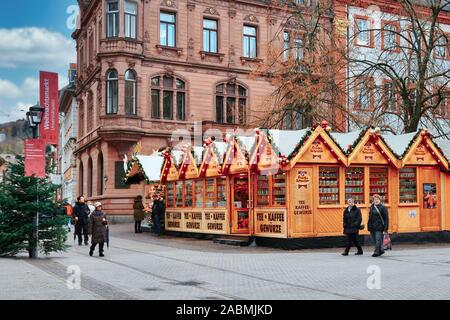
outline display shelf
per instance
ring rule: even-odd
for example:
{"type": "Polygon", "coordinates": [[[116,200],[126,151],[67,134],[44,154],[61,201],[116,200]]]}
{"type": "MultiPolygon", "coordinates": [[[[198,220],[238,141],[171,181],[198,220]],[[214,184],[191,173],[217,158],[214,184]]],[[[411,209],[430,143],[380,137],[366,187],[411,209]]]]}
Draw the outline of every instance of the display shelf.
{"type": "Polygon", "coordinates": [[[205,196],[205,205],[208,209],[209,208],[215,207],[215,198],[216,194],[215,189],[215,179],[213,178],[208,178],[210,179],[206,179],[205,196]]]}
{"type": "Polygon", "coordinates": [[[221,177],[217,178],[217,206],[220,207],[226,207],[227,201],[226,178],[219,178],[221,177]]]}
{"type": "Polygon", "coordinates": [[[192,207],[193,205],[193,183],[191,180],[187,180],[186,182],[185,180],[185,207],[192,207]]]}
{"type": "Polygon", "coordinates": [[[172,208],[170,207],[174,207],[175,202],[175,198],[174,183],[168,183],[166,186],[166,197],[167,207],[172,208]]]}
{"type": "Polygon", "coordinates": [[[416,168],[402,168],[399,172],[399,199],[400,203],[417,203],[417,173],[416,168]]]}
{"type": "Polygon", "coordinates": [[[179,181],[175,183],[176,199],[176,207],[183,207],[183,182],[179,181]]]}
{"type": "Polygon", "coordinates": [[[272,193],[273,199],[272,201],[273,205],[285,206],[286,204],[286,175],[284,174],[277,174],[273,176],[273,180],[272,193]]]}
{"type": "Polygon", "coordinates": [[[339,167],[319,167],[319,205],[330,205],[339,204],[339,167]]]}
{"type": "Polygon", "coordinates": [[[369,192],[371,199],[375,194],[379,194],[381,199],[383,203],[388,203],[389,199],[388,194],[389,191],[388,186],[388,168],[375,168],[371,167],[370,169],[369,182],[370,180],[369,187],[369,192]]]}
{"type": "Polygon", "coordinates": [[[262,206],[269,205],[270,201],[269,184],[269,176],[263,175],[261,175],[257,177],[257,186],[256,190],[257,194],[257,204],[258,206],[262,206]]]}
{"type": "Polygon", "coordinates": [[[356,204],[360,204],[364,203],[364,167],[356,167],[354,168],[347,168],[345,175],[345,196],[346,202],[349,198],[353,198],[356,204]]]}
{"type": "Polygon", "coordinates": [[[194,182],[194,194],[195,200],[194,198],[196,208],[202,208],[204,205],[204,180],[199,180],[194,182]]]}

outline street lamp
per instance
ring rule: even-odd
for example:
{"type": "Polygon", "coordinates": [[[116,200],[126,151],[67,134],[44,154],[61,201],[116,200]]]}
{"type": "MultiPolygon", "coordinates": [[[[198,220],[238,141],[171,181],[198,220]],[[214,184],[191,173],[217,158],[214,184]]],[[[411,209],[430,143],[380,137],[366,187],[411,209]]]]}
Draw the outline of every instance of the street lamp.
{"type": "MultiPolygon", "coordinates": [[[[37,105],[30,107],[27,113],[27,118],[29,125],[33,131],[33,138],[38,139],[40,134],[39,133],[39,127],[42,121],[43,116],[45,109],[38,104],[37,105]]],[[[34,247],[31,250],[31,258],[37,258],[38,254],[38,250],[39,236],[38,232],[39,228],[39,212],[36,212],[36,215],[33,220],[34,229],[33,232],[34,247]]],[[[37,202],[39,205],[39,195],[38,184],[36,184],[37,194],[37,202]]]]}
{"type": "Polygon", "coordinates": [[[29,112],[27,112],[27,119],[29,123],[29,126],[32,128],[33,132],[33,138],[39,138],[39,127],[42,121],[43,116],[45,109],[38,104],[29,108],[29,112]]]}

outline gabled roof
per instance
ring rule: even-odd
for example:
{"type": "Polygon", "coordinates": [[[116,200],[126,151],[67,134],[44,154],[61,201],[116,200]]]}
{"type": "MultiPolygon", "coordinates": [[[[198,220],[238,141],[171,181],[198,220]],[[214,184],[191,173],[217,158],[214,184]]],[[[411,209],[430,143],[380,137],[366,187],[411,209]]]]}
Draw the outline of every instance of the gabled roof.
{"type": "Polygon", "coordinates": [[[144,181],[148,183],[153,182],[159,182],[161,177],[161,171],[165,160],[164,156],[160,152],[150,156],[144,156],[138,155],[133,158],[130,163],[127,171],[125,177],[125,182],[131,184],[135,184],[144,181]]]}
{"type": "Polygon", "coordinates": [[[382,137],[391,150],[394,152],[397,157],[401,159],[406,153],[412,141],[417,136],[419,132],[415,132],[411,133],[399,135],[389,134],[381,134],[382,137]]]}
{"type": "Polygon", "coordinates": [[[344,133],[330,132],[330,135],[335,141],[342,150],[346,153],[350,153],[351,151],[351,146],[353,146],[354,142],[357,141],[360,136],[366,130],[356,130],[358,131],[347,132],[349,133],[344,133]]]}
{"type": "Polygon", "coordinates": [[[275,147],[281,154],[283,156],[289,157],[295,150],[300,141],[306,136],[307,136],[311,129],[295,130],[279,130],[271,129],[265,131],[272,143],[275,147]]]}

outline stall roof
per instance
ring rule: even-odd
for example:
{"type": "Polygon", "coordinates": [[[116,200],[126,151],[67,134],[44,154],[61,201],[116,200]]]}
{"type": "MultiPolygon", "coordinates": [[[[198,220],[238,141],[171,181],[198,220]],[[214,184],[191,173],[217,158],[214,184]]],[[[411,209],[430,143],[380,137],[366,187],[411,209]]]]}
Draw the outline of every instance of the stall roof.
{"type": "Polygon", "coordinates": [[[145,177],[149,181],[160,181],[161,169],[164,163],[165,159],[163,155],[159,153],[149,156],[143,156],[139,155],[135,156],[132,160],[132,165],[129,171],[133,170],[133,166],[137,164],[140,168],[145,177]]]}
{"type": "Polygon", "coordinates": [[[442,152],[447,159],[448,161],[450,158],[450,140],[446,139],[433,139],[433,140],[438,147],[442,150],[442,152]]]}
{"type": "Polygon", "coordinates": [[[243,152],[244,151],[248,151],[246,152],[250,153],[252,149],[256,142],[256,134],[249,136],[237,135],[236,137],[242,144],[244,148],[243,152]]]}
{"type": "Polygon", "coordinates": [[[364,130],[356,130],[358,131],[354,131],[346,133],[331,132],[330,134],[331,136],[341,149],[342,150],[347,154],[350,150],[349,146],[352,146],[354,143],[360,136],[364,130]]]}
{"type": "Polygon", "coordinates": [[[204,149],[205,148],[196,146],[197,147],[193,147],[194,155],[194,160],[196,161],[196,165],[198,166],[201,165],[203,158],[203,153],[204,149]]]}
{"type": "Polygon", "coordinates": [[[416,136],[419,132],[412,132],[414,133],[402,134],[404,135],[385,134],[381,134],[381,136],[389,147],[395,154],[396,156],[401,157],[407,152],[409,146],[412,141],[416,136]]]}
{"type": "Polygon", "coordinates": [[[184,152],[180,150],[172,150],[171,152],[172,158],[174,162],[175,166],[179,166],[180,165],[182,160],[184,159],[183,154],[184,156],[184,152]]]}
{"type": "Polygon", "coordinates": [[[227,150],[228,144],[224,142],[213,142],[213,143],[216,147],[219,154],[217,155],[219,163],[221,163],[223,162],[223,158],[225,155],[227,150]]]}
{"type": "Polygon", "coordinates": [[[267,131],[268,132],[273,142],[281,153],[285,156],[289,156],[295,149],[298,144],[307,134],[311,129],[295,130],[280,130],[272,129],[267,131]]]}

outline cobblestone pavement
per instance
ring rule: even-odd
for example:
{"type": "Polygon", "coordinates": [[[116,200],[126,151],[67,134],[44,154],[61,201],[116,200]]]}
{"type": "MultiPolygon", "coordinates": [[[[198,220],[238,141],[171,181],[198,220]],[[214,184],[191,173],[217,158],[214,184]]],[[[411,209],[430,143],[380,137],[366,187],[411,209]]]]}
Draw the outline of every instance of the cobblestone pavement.
{"type": "Polygon", "coordinates": [[[340,256],[341,249],[286,251],[257,247],[235,247],[218,244],[205,240],[153,236],[149,234],[133,234],[133,225],[113,225],[111,232],[111,247],[105,251],[106,258],[89,257],[87,246],[76,246],[69,240],[72,246],[67,252],[32,261],[21,257],[13,259],[0,259],[0,299],[222,299],[444,299],[450,299],[450,244],[397,246],[381,258],[371,258],[371,247],[366,247],[364,256],[340,256]],[[81,289],[75,290],[67,289],[68,266],[78,266],[81,271],[81,289]],[[367,281],[373,285],[373,270],[380,270],[380,289],[368,289],[367,281]]]}

